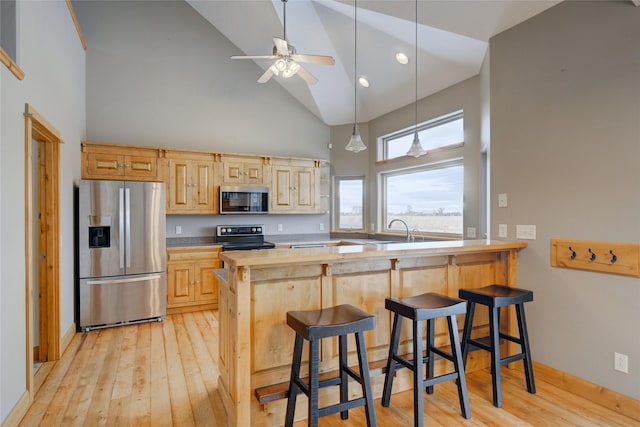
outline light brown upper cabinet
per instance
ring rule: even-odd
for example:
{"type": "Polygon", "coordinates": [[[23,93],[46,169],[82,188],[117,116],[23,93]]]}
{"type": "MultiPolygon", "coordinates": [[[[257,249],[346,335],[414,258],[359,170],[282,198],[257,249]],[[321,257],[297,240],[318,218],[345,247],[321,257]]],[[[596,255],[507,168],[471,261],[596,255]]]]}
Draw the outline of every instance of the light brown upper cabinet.
{"type": "Polygon", "coordinates": [[[217,192],[214,183],[215,174],[214,169],[217,165],[214,154],[187,152],[169,150],[166,155],[167,170],[166,175],[167,197],[167,214],[188,214],[192,213],[203,214],[214,214],[218,212],[217,192]]]}
{"type": "Polygon", "coordinates": [[[262,185],[268,182],[268,168],[269,158],[242,158],[222,155],[222,180],[221,184],[226,185],[262,185]],[[264,169],[267,169],[266,174],[264,169]]]}
{"type": "Polygon", "coordinates": [[[162,179],[158,169],[159,158],[162,154],[162,149],[156,148],[106,144],[91,142],[83,142],[81,146],[82,152],[82,169],[81,176],[85,179],[115,179],[145,181],[157,181],[162,179]]]}
{"type": "Polygon", "coordinates": [[[302,161],[297,159],[293,159],[286,164],[273,164],[272,169],[271,204],[271,211],[274,213],[318,213],[321,205],[319,201],[320,193],[318,187],[320,170],[318,161],[302,161]],[[310,165],[303,165],[308,162],[310,165]]]}

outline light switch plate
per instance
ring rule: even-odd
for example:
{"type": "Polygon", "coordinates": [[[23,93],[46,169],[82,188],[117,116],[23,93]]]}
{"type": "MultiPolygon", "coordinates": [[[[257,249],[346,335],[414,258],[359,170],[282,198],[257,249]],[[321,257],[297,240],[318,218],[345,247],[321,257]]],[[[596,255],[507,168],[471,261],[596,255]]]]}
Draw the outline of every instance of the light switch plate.
{"type": "Polygon", "coordinates": [[[534,225],[516,225],[516,238],[520,239],[535,240],[536,238],[536,226],[534,225]]]}
{"type": "Polygon", "coordinates": [[[502,208],[506,208],[508,205],[507,193],[499,193],[498,196],[498,207],[502,208]]]}
{"type": "Polygon", "coordinates": [[[501,238],[507,238],[508,236],[508,231],[507,224],[499,224],[498,236],[501,238]]]}
{"type": "Polygon", "coordinates": [[[467,230],[467,237],[470,238],[476,238],[476,228],[474,227],[468,227],[467,230]]]}
{"type": "Polygon", "coordinates": [[[178,225],[176,226],[175,227],[175,233],[176,235],[181,234],[182,234],[182,227],[178,225]]]}

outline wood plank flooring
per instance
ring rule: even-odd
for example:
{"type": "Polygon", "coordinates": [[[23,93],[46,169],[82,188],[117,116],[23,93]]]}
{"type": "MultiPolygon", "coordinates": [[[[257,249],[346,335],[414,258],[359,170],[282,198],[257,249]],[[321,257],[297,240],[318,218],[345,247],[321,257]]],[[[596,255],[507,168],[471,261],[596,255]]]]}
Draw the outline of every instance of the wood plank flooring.
{"type": "MultiPolygon", "coordinates": [[[[163,323],[150,323],[106,329],[77,334],[63,356],[51,369],[20,426],[28,426],[227,426],[227,419],[217,389],[218,320],[215,310],[169,315],[163,323]]],[[[528,394],[521,371],[503,368],[503,409],[494,408],[491,403],[491,381],[489,372],[485,370],[467,374],[472,418],[466,421],[460,414],[457,393],[454,382],[449,382],[436,386],[434,395],[425,395],[425,425],[454,426],[640,426],[639,422],[602,407],[538,379],[536,396],[528,394]]],[[[382,407],[378,398],[374,403],[378,423],[380,427],[408,426],[413,424],[413,405],[411,391],[392,395],[390,408],[382,407]]],[[[366,422],[363,408],[351,410],[349,420],[341,421],[338,414],[320,419],[320,426],[365,426],[366,422]]],[[[296,423],[296,427],[306,426],[305,421],[296,423]]]]}

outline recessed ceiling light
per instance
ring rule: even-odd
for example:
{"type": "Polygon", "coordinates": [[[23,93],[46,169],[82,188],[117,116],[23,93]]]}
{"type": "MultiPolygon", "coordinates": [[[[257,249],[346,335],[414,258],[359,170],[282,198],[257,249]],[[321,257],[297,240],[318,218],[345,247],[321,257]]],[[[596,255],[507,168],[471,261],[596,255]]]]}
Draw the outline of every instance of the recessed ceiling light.
{"type": "Polygon", "coordinates": [[[403,65],[405,65],[409,62],[409,58],[408,57],[405,53],[401,52],[397,52],[395,55],[397,62],[403,65]]]}
{"type": "Polygon", "coordinates": [[[369,81],[363,76],[362,76],[358,78],[358,81],[361,86],[365,88],[368,88],[370,85],[369,81]]]}

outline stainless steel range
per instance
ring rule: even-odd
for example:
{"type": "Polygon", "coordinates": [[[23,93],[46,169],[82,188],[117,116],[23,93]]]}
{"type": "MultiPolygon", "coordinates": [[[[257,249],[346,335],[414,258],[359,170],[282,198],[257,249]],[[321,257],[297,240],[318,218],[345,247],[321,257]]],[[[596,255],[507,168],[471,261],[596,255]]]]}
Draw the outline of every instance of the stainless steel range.
{"type": "Polygon", "coordinates": [[[274,243],[265,242],[263,232],[264,228],[264,224],[252,225],[220,225],[216,227],[216,242],[222,244],[222,251],[241,250],[270,249],[275,247],[274,243]]]}

